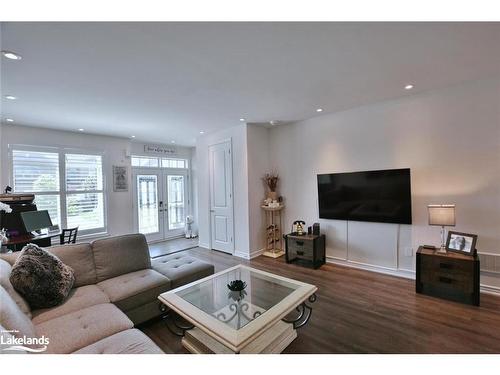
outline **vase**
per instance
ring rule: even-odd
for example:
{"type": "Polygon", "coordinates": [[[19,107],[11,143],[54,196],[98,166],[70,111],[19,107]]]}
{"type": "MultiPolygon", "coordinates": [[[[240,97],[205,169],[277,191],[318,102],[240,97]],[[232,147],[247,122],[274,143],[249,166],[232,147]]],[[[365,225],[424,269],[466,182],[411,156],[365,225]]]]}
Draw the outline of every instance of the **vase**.
{"type": "Polygon", "coordinates": [[[278,196],[277,192],[273,191],[269,191],[271,192],[268,192],[268,198],[272,200],[273,201],[277,200],[278,196]]]}

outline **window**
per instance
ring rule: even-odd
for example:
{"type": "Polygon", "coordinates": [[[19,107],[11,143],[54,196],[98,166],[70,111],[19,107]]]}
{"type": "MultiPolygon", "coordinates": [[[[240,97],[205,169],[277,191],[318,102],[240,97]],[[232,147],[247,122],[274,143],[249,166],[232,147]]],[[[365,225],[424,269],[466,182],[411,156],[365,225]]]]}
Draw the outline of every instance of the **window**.
{"type": "Polygon", "coordinates": [[[67,223],[68,227],[74,227],[78,226],[80,230],[84,230],[100,228],[104,228],[104,201],[102,163],[102,157],[99,155],[65,154],[66,184],[66,205],[67,223]]]}
{"type": "Polygon", "coordinates": [[[187,168],[187,160],[183,159],[168,159],[164,158],[160,160],[163,168],[187,168]]]}
{"type": "Polygon", "coordinates": [[[135,167],[159,167],[159,163],[158,158],[154,157],[141,157],[133,156],[132,159],[132,166],[135,167]]]}
{"type": "Polygon", "coordinates": [[[48,210],[53,224],[61,224],[60,217],[61,217],[60,206],[59,161],[59,155],[55,152],[44,152],[17,150],[13,150],[12,156],[13,160],[13,179],[14,191],[21,193],[27,192],[35,194],[35,202],[39,210],[48,210]]]}
{"type": "Polygon", "coordinates": [[[102,156],[95,154],[80,154],[59,150],[43,151],[19,148],[15,147],[12,152],[12,165],[14,192],[35,193],[35,202],[39,210],[48,210],[54,224],[58,224],[62,227],[78,227],[82,235],[106,231],[105,218],[105,205],[102,156]]]}
{"type": "Polygon", "coordinates": [[[188,159],[164,158],[155,157],[137,156],[132,156],[131,161],[133,167],[143,167],[160,168],[158,167],[165,168],[177,168],[188,169],[188,159]]]}

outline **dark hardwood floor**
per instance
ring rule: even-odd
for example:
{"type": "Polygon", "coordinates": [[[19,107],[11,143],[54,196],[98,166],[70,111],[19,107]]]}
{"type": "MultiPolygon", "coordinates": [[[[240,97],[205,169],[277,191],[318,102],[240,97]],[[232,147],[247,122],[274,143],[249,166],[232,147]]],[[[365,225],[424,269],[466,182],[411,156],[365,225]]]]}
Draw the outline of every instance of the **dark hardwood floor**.
{"type": "Polygon", "coordinates": [[[154,258],[174,253],[180,251],[196,247],[198,246],[198,238],[189,239],[183,238],[177,238],[173,239],[164,241],[150,244],[149,249],[151,258],[154,258]]]}
{"type": "MultiPolygon", "coordinates": [[[[298,330],[298,337],[283,353],[500,353],[500,298],[493,295],[481,294],[481,307],[470,306],[415,294],[414,281],[335,265],[327,264],[316,270],[285,263],[283,257],[276,260],[262,256],[250,261],[213,251],[197,248],[186,251],[191,255],[215,265],[216,272],[240,263],[319,286],[317,301],[313,305],[313,314],[307,326],[298,330]]],[[[139,327],[167,353],[188,353],[181,345],[181,339],[171,334],[161,321],[153,321],[139,327]]]]}

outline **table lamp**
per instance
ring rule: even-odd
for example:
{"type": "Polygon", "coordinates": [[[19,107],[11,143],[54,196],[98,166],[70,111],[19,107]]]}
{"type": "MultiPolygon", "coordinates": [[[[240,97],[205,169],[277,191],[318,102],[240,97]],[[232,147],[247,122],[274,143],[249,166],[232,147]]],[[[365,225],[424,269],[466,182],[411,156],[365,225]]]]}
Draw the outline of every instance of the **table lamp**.
{"type": "Polygon", "coordinates": [[[441,226],[441,248],[437,251],[441,253],[446,253],[445,238],[445,226],[455,226],[455,204],[442,204],[438,205],[432,204],[434,205],[428,205],[428,218],[429,225],[434,226],[441,226]]]}

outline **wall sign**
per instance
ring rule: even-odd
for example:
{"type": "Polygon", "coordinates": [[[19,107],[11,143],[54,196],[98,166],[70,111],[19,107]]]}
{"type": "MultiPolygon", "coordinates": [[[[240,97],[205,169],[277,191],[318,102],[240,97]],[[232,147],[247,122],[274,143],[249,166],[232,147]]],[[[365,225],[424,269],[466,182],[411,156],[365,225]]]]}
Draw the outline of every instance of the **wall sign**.
{"type": "Polygon", "coordinates": [[[113,191],[116,192],[127,192],[128,190],[128,171],[127,167],[123,166],[113,166],[113,191]]]}
{"type": "Polygon", "coordinates": [[[173,155],[177,153],[177,150],[175,146],[164,146],[148,145],[144,145],[144,152],[149,154],[164,155],[173,155]]]}

